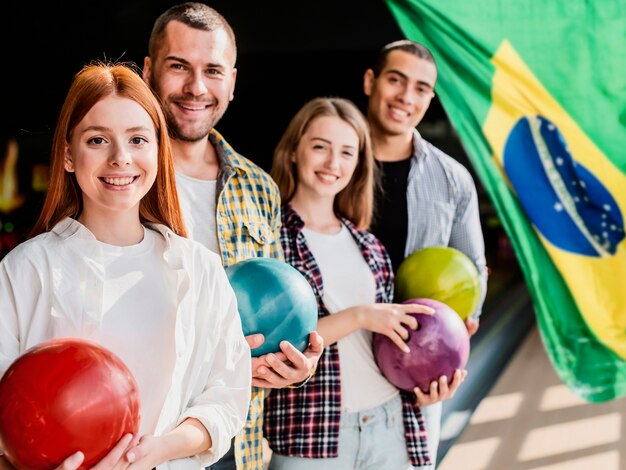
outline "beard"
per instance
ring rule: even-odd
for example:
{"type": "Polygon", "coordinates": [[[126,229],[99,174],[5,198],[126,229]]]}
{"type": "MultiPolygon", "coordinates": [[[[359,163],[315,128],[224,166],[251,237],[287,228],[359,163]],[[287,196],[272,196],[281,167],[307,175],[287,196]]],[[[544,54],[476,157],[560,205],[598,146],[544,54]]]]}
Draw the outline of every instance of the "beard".
{"type": "Polygon", "coordinates": [[[171,100],[196,101],[193,96],[176,96],[166,98],[158,86],[158,83],[153,74],[150,78],[150,84],[154,92],[158,97],[167,122],[169,134],[171,138],[179,141],[192,143],[206,139],[212,129],[219,121],[226,111],[226,107],[219,109],[216,100],[213,104],[213,113],[208,116],[206,122],[199,122],[192,128],[186,128],[184,123],[178,121],[171,109],[176,104],[170,104],[171,100]]]}
{"type": "Polygon", "coordinates": [[[176,119],[168,109],[164,109],[168,127],[168,131],[171,138],[179,141],[191,143],[206,139],[212,129],[219,119],[217,120],[212,120],[206,124],[197,129],[192,132],[184,130],[178,123],[176,119]]]}

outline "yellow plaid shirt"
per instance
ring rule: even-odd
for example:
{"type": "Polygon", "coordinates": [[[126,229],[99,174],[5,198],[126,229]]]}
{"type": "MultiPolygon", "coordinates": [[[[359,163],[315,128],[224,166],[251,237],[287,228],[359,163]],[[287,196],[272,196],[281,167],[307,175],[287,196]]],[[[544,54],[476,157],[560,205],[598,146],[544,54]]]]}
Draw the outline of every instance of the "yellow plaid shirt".
{"type": "MultiPolygon", "coordinates": [[[[279,238],[281,221],[280,206],[280,195],[276,184],[266,172],[249,160],[235,152],[219,133],[213,129],[208,137],[217,150],[221,165],[221,171],[218,177],[217,190],[218,194],[216,212],[217,232],[222,261],[225,267],[246,259],[256,257],[272,257],[284,260],[279,238]]],[[[243,429],[235,438],[235,457],[238,470],[263,470],[262,439],[264,390],[253,386],[247,421],[243,429]]]]}

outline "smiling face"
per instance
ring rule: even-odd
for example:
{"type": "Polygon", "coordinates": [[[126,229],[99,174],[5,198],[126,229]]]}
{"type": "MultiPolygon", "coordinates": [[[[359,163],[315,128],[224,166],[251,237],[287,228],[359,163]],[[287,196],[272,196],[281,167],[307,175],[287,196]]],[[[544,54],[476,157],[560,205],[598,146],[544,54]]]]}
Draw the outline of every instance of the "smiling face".
{"type": "Polygon", "coordinates": [[[304,196],[307,197],[332,199],[347,186],[353,175],[359,159],[359,138],[354,128],[341,118],[334,116],[320,116],[312,121],[302,136],[292,157],[297,173],[297,186],[294,199],[298,199],[304,196]]]}
{"type": "Polygon", "coordinates": [[[96,103],[72,131],[65,153],[65,170],[74,173],[82,192],[83,210],[80,219],[88,218],[92,220],[102,217],[106,220],[129,212],[139,214],[139,203],[153,185],[157,174],[158,152],[158,143],[154,125],[150,117],[143,107],[133,100],[113,95],[109,95],[96,103]]]}
{"type": "Polygon", "coordinates": [[[208,31],[192,28],[178,21],[171,21],[166,27],[164,36],[155,57],[146,57],[143,70],[143,76],[161,98],[172,136],[176,140],[194,142],[204,139],[221,118],[233,97],[236,76],[234,47],[227,33],[221,29],[208,31]]]}
{"type": "Polygon", "coordinates": [[[434,95],[434,88],[437,76],[436,68],[434,64],[411,53],[401,50],[393,50],[388,54],[386,63],[377,78],[370,68],[366,73],[364,79],[364,92],[369,97],[368,104],[368,119],[375,133],[392,136],[410,134],[422,119],[434,95]]]}

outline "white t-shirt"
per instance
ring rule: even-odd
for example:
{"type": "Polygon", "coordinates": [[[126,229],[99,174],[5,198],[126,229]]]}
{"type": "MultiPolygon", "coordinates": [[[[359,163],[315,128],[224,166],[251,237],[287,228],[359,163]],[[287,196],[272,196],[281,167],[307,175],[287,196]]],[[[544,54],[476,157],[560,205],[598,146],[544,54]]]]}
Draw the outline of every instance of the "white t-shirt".
{"type": "Polygon", "coordinates": [[[202,180],[190,177],[178,172],[176,174],[176,181],[179,200],[184,221],[189,237],[201,243],[215,253],[220,253],[217,235],[216,216],[216,210],[217,196],[216,194],[217,180],[202,180]]]}
{"type": "Polygon", "coordinates": [[[97,338],[98,342],[115,351],[130,369],[138,384],[142,408],[140,435],[155,433],[160,413],[171,384],[176,355],[174,334],[176,317],[176,279],[165,263],[162,254],[165,250],[165,240],[153,231],[144,229],[144,240],[137,245],[124,247],[110,245],[98,242],[102,249],[104,271],[102,325],[97,338]],[[159,374],[153,373],[158,366],[159,374]]]}
{"type": "MultiPolygon", "coordinates": [[[[374,277],[357,244],[346,227],[342,225],[340,232],[331,235],[315,232],[305,227],[303,232],[310,250],[318,264],[323,281],[324,291],[323,301],[331,315],[352,306],[375,303],[375,282],[374,277]]],[[[383,377],[375,361],[372,346],[372,332],[364,329],[360,329],[338,341],[341,376],[342,404],[342,412],[352,412],[365,410],[379,406],[399,393],[397,389],[383,377]]]]}

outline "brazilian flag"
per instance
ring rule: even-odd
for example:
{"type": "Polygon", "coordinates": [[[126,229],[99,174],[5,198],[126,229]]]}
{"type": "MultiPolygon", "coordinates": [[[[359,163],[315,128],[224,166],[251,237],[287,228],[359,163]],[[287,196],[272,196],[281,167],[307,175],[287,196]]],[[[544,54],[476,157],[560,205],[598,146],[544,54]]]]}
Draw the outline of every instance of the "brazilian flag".
{"type": "Polygon", "coordinates": [[[626,208],[626,2],[622,0],[386,0],[405,37],[426,44],[432,51],[440,71],[436,91],[497,211],[514,246],[532,296],[543,344],[561,380],[578,395],[589,402],[602,402],[626,395],[626,247],[624,241],[624,212],[626,208]]]}

